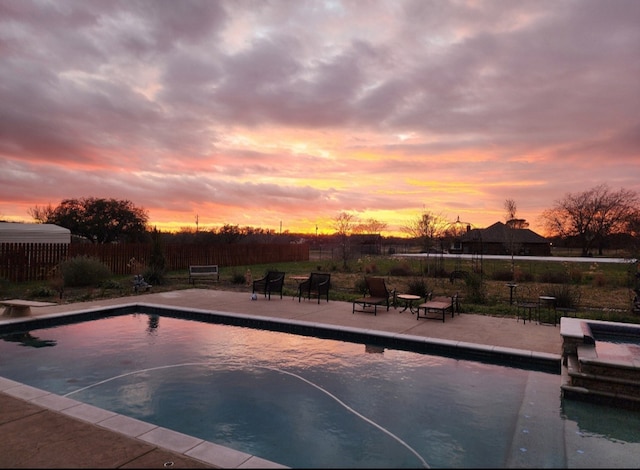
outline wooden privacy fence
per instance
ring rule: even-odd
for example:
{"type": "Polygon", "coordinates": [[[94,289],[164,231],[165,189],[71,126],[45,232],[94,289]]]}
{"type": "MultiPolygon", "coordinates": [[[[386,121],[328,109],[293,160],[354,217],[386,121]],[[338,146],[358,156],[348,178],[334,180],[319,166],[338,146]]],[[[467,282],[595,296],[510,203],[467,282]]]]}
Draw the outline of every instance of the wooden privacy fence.
{"type": "MultiPolygon", "coordinates": [[[[152,244],[115,244],[111,245],[75,244],[7,243],[0,243],[0,278],[15,282],[42,280],[49,279],[59,263],[77,256],[85,256],[97,259],[106,264],[114,275],[135,274],[133,264],[147,265],[151,256],[152,244]]],[[[190,265],[203,265],[216,264],[222,267],[309,260],[309,244],[210,244],[208,245],[166,245],[163,249],[165,260],[165,266],[168,271],[187,270],[190,265]]]]}

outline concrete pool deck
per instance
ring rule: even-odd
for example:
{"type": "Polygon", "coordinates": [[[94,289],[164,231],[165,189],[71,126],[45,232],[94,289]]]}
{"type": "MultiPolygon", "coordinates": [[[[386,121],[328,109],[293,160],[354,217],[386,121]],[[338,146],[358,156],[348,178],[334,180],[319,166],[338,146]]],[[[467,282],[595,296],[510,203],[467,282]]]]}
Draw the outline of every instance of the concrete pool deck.
{"type": "MultiPolygon", "coordinates": [[[[0,468],[252,468],[279,467],[270,462],[163,429],[36,389],[0,377],[0,468]]],[[[492,317],[463,313],[447,317],[445,322],[419,319],[407,311],[378,309],[377,315],[352,311],[352,302],[322,301],[318,304],[316,300],[299,302],[290,297],[250,300],[250,294],[201,288],[157,293],[148,293],[114,299],[32,308],[30,319],[89,309],[139,303],[264,316],[286,320],[305,321],[351,328],[359,328],[529,351],[535,354],[560,357],[563,349],[559,326],[517,322],[515,317],[492,317]]],[[[26,319],[0,316],[0,325],[26,319]]]]}

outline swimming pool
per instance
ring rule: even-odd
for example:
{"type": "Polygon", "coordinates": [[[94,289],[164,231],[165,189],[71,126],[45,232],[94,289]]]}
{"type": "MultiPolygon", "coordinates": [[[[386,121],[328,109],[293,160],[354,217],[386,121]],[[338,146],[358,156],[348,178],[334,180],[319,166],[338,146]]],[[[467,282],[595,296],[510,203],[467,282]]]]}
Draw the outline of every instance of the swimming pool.
{"type": "Polygon", "coordinates": [[[357,343],[183,319],[180,314],[129,313],[48,328],[44,321],[31,331],[12,332],[9,341],[0,341],[0,374],[4,377],[217,443],[293,467],[503,467],[536,466],[576,468],[582,466],[624,466],[624,455],[638,455],[640,417],[599,409],[587,404],[571,404],[571,412],[581,419],[567,417],[560,397],[559,378],[556,374],[450,357],[423,354],[387,347],[382,340],[357,343]],[[636,429],[621,439],[585,430],[579,421],[597,412],[600,427],[609,420],[613,429],[623,420],[627,429],[636,429]]]}

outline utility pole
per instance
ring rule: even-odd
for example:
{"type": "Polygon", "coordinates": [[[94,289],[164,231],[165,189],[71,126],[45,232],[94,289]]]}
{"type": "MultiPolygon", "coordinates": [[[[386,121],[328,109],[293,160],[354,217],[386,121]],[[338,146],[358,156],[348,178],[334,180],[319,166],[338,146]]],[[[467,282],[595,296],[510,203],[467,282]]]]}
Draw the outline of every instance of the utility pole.
{"type": "Polygon", "coordinates": [[[199,218],[198,214],[197,213],[195,218],[196,228],[196,233],[198,232],[199,218]]]}

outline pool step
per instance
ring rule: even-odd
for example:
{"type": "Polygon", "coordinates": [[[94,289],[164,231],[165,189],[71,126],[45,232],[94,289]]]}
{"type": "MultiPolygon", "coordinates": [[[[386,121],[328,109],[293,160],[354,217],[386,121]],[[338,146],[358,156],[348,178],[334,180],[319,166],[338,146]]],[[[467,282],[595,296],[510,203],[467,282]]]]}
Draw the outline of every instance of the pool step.
{"type": "Polygon", "coordinates": [[[630,371],[623,365],[613,368],[609,362],[606,368],[606,375],[602,375],[604,371],[601,365],[593,362],[595,352],[591,346],[579,346],[576,354],[567,354],[565,364],[562,368],[562,381],[561,388],[563,397],[579,399],[621,406],[633,409],[640,409],[640,380],[636,380],[637,371],[630,371]]]}

